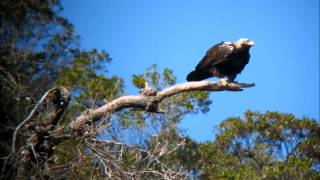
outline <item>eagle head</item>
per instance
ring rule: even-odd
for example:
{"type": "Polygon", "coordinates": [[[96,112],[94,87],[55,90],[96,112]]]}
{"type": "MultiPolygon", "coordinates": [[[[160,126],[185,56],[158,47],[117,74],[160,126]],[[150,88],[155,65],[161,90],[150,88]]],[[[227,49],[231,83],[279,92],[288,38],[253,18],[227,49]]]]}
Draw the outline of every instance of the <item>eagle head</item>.
{"type": "Polygon", "coordinates": [[[236,43],[241,46],[244,47],[250,47],[255,45],[255,42],[246,38],[240,38],[236,43]]]}

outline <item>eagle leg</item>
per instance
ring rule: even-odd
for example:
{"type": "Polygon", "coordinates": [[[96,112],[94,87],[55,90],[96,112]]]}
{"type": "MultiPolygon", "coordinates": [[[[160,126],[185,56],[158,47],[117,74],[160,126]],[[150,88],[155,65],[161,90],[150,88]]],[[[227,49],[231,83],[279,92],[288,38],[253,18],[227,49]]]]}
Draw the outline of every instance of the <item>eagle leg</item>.
{"type": "Polygon", "coordinates": [[[229,82],[237,83],[237,81],[235,81],[235,79],[237,75],[236,74],[232,74],[234,75],[227,76],[229,82]]]}

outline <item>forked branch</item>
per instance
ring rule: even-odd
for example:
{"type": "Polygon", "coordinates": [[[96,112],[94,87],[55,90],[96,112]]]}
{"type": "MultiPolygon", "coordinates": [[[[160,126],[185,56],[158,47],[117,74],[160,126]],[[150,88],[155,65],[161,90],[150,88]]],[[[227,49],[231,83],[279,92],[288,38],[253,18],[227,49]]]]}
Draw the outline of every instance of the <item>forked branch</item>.
{"type": "MultiPolygon", "coordinates": [[[[179,93],[190,91],[240,91],[246,88],[255,86],[255,84],[238,83],[234,83],[223,81],[218,82],[202,81],[195,82],[188,82],[180,84],[175,85],[167,88],[159,92],[153,93],[146,93],[142,90],[141,95],[135,96],[123,96],[116,99],[110,102],[99,108],[92,110],[88,110],[83,113],[79,116],[73,121],[69,124],[69,128],[73,129],[77,129],[83,127],[81,126],[94,118],[103,116],[105,114],[111,114],[125,108],[137,108],[142,109],[149,112],[159,112],[158,108],[158,104],[164,99],[179,93]]],[[[147,90],[150,91],[150,89],[148,86],[147,90]]]]}

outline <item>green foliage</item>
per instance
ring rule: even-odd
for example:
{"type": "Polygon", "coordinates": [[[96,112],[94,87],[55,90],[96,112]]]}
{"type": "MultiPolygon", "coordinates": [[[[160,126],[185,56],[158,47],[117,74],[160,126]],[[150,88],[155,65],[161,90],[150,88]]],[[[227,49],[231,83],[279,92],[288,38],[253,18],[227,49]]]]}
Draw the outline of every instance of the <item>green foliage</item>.
{"type": "Polygon", "coordinates": [[[0,59],[0,90],[1,94],[7,94],[0,101],[1,112],[6,114],[5,118],[2,122],[6,125],[10,126],[23,118],[25,114],[29,109],[27,107],[45,91],[52,86],[61,67],[70,62],[70,57],[77,43],[77,36],[73,34],[73,26],[65,19],[59,15],[61,8],[59,1],[53,0],[43,1],[37,0],[31,1],[9,0],[2,0],[0,3],[0,59]]]}
{"type": "Polygon", "coordinates": [[[194,170],[195,171],[199,169],[201,169],[201,162],[197,161],[201,159],[200,152],[201,144],[197,143],[189,137],[187,136],[185,137],[177,137],[176,140],[177,138],[176,144],[177,144],[182,141],[186,144],[185,145],[180,147],[180,148],[175,151],[167,156],[163,158],[167,164],[176,165],[184,168],[190,171],[194,170]]]}
{"type": "Polygon", "coordinates": [[[51,171],[52,177],[59,179],[72,179],[76,180],[81,179],[86,179],[91,176],[93,174],[98,172],[98,168],[96,166],[93,162],[93,157],[91,153],[89,153],[85,146],[78,140],[74,139],[69,139],[55,148],[54,158],[55,160],[55,167],[61,167],[62,165],[64,171],[62,175],[61,168],[55,168],[57,169],[52,168],[52,173],[51,171]]]}
{"type": "MultiPolygon", "coordinates": [[[[0,99],[0,113],[1,117],[0,136],[0,151],[1,157],[7,156],[10,152],[10,148],[13,128],[24,118],[39,98],[46,91],[53,86],[58,75],[62,67],[69,64],[72,60],[72,56],[77,50],[78,40],[78,36],[74,34],[73,26],[64,18],[59,14],[62,9],[58,0],[30,0],[26,1],[16,0],[1,0],[0,5],[0,92],[3,96],[0,99]]],[[[14,168],[8,169],[11,170],[5,173],[9,176],[15,174],[14,168]]],[[[1,159],[0,165],[1,169],[6,163],[1,159]]]]}
{"type": "MultiPolygon", "coordinates": [[[[167,111],[169,115],[173,113],[173,111],[177,114],[177,116],[181,117],[185,114],[193,112],[196,113],[200,111],[204,113],[209,111],[209,105],[212,103],[209,99],[209,92],[188,92],[186,93],[181,93],[170,98],[164,100],[160,105],[160,109],[167,111]],[[175,104],[178,106],[173,107],[169,104],[175,104]]],[[[138,88],[143,88],[146,81],[147,83],[157,91],[160,91],[167,87],[174,85],[176,82],[176,78],[173,74],[173,70],[166,68],[160,73],[157,69],[157,65],[152,65],[147,68],[145,73],[141,74],[133,75],[132,80],[133,85],[138,88]]]]}
{"type": "Polygon", "coordinates": [[[220,124],[219,129],[219,133],[214,141],[198,145],[201,156],[201,162],[198,162],[203,166],[199,169],[204,172],[202,176],[206,178],[217,179],[215,178],[236,179],[289,179],[292,177],[298,177],[302,179],[317,179],[320,177],[319,162],[320,153],[319,138],[319,124],[313,119],[305,118],[299,119],[291,114],[287,114],[275,112],[269,112],[262,114],[256,112],[246,111],[244,118],[236,117],[227,119],[220,124]]]}
{"type": "MultiPolygon", "coordinates": [[[[62,9],[59,0],[34,0],[30,1],[10,0],[0,0],[0,6],[0,92],[5,95],[0,100],[0,112],[1,116],[0,137],[0,149],[1,157],[7,156],[10,150],[12,131],[16,126],[26,115],[44,92],[56,85],[64,86],[70,89],[73,96],[73,100],[64,116],[65,121],[69,121],[74,118],[76,114],[89,107],[96,107],[122,94],[123,82],[119,77],[105,77],[106,65],[110,60],[106,52],[100,52],[94,49],[89,51],[85,50],[78,50],[79,38],[74,32],[73,26],[68,21],[59,14],[62,9]]],[[[76,156],[78,153],[67,154],[63,155],[59,153],[55,155],[57,159],[66,158],[65,164],[69,160],[69,165],[84,158],[76,156]]],[[[60,145],[65,147],[66,151],[73,152],[74,147],[68,146],[67,142],[60,145]]],[[[9,177],[14,177],[14,168],[7,168],[13,171],[5,173],[9,177]]],[[[0,168],[4,165],[5,161],[0,160],[0,168]]],[[[84,167],[88,164],[84,163],[84,167]]]]}
{"type": "Polygon", "coordinates": [[[103,52],[99,52],[95,49],[90,51],[81,51],[75,55],[73,60],[69,66],[64,67],[61,71],[57,80],[57,85],[63,86],[69,88],[80,103],[85,104],[89,107],[93,107],[111,100],[120,95],[123,91],[123,80],[115,76],[109,78],[105,77],[102,73],[106,74],[106,63],[110,62],[110,60],[107,53],[103,52]]]}
{"type": "Polygon", "coordinates": [[[142,88],[144,88],[146,80],[143,76],[144,75],[133,75],[132,79],[132,83],[137,87],[141,89],[142,88]]]}

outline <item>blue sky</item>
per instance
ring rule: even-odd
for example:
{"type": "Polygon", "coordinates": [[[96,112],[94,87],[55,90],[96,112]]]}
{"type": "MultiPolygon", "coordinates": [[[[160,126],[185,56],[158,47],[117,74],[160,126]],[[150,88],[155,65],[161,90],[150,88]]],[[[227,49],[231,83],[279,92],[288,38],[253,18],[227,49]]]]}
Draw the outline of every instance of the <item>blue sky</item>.
{"type": "MultiPolygon", "coordinates": [[[[300,117],[306,116],[319,119],[319,0],[313,0],[225,0],[164,0],[160,1],[144,0],[99,0],[95,1],[85,0],[61,0],[64,10],[62,14],[74,24],[76,31],[81,37],[81,48],[87,49],[94,48],[108,51],[113,60],[109,68],[108,75],[117,75],[123,78],[126,84],[126,93],[131,94],[137,94],[137,90],[129,83],[133,74],[142,73],[152,64],[157,64],[160,70],[167,67],[174,70],[178,83],[185,82],[186,75],[192,70],[211,46],[222,41],[233,41],[243,37],[252,39],[257,43],[251,50],[251,57],[250,62],[236,80],[240,82],[256,83],[255,87],[246,89],[242,92],[213,92],[210,97],[213,102],[209,113],[188,115],[179,126],[185,129],[191,137],[199,141],[214,139],[214,127],[227,117],[234,116],[242,116],[246,110],[290,112],[300,117]]],[[[211,80],[216,81],[213,77],[211,80]]]]}

